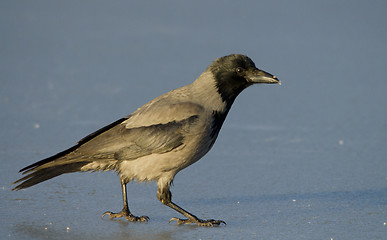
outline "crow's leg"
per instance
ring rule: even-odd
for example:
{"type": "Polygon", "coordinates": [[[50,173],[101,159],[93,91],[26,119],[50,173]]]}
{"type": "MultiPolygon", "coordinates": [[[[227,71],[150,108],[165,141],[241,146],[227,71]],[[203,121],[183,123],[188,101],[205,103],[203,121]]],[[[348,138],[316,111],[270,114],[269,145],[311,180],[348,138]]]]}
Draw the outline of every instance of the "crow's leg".
{"type": "Polygon", "coordinates": [[[121,178],[120,177],[122,190],[123,202],[123,209],[118,213],[113,213],[109,211],[105,212],[102,216],[103,217],[106,215],[108,215],[110,219],[115,218],[125,217],[128,221],[133,221],[131,222],[140,221],[148,221],[150,217],[146,216],[142,216],[138,217],[133,215],[130,211],[128,205],[127,196],[126,185],[127,183],[121,178]]]}
{"type": "Polygon", "coordinates": [[[168,222],[175,221],[179,224],[196,224],[199,226],[206,226],[210,227],[217,226],[221,224],[226,224],[224,221],[211,219],[205,220],[200,219],[172,202],[172,195],[169,189],[169,184],[165,186],[158,187],[157,196],[158,199],[165,205],[175,210],[188,218],[186,219],[174,218],[170,219],[170,221],[168,222]]]}

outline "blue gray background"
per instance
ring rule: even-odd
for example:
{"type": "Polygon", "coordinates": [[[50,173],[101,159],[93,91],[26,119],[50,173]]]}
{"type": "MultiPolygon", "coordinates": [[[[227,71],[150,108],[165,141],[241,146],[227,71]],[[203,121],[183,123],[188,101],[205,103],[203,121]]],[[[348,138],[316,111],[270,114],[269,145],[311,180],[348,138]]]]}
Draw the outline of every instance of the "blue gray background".
{"type": "Polygon", "coordinates": [[[386,1],[134,1],[21,1],[1,0],[0,5],[0,220],[0,239],[281,239],[387,239],[387,93],[387,30],[386,1]],[[259,67],[279,77],[283,85],[252,86],[238,97],[211,152],[200,161],[177,174],[172,192],[175,202],[203,218],[224,219],[228,225],[215,228],[204,228],[168,224],[168,219],[180,216],[157,201],[155,184],[128,184],[130,206],[134,214],[147,215],[152,219],[149,223],[129,223],[124,220],[107,220],[100,217],[105,210],[118,211],[122,208],[119,179],[115,173],[79,173],[64,175],[23,191],[11,192],[11,183],[20,177],[17,172],[20,168],[65,149],[89,133],[130,113],[148,101],[170,90],[191,83],[214,59],[232,53],[243,53],[252,58],[259,67]]]}

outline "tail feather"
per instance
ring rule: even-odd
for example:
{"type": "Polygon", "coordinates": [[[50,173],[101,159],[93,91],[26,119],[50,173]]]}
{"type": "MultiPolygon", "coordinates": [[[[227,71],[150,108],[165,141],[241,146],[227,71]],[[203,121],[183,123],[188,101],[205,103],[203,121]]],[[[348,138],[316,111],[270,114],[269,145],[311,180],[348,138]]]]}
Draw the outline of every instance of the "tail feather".
{"type": "Polygon", "coordinates": [[[12,190],[18,190],[30,187],[39,183],[60,175],[66,173],[81,171],[104,171],[113,169],[116,161],[107,157],[102,158],[101,156],[85,155],[75,153],[82,145],[90,141],[114,127],[120,124],[127,119],[127,116],[102,128],[80,140],[76,145],[54,155],[25,167],[19,171],[23,174],[29,174],[14,182],[13,184],[21,183],[12,190]],[[101,160],[95,166],[84,169],[81,167],[99,160],[101,160]]]}
{"type": "Polygon", "coordinates": [[[15,187],[11,190],[18,190],[27,188],[37,184],[63,174],[66,173],[81,171],[81,167],[91,162],[89,161],[78,161],[76,162],[71,162],[69,163],[63,162],[53,166],[45,167],[44,165],[36,166],[30,169],[26,169],[26,171],[22,174],[29,173],[29,174],[21,178],[13,183],[14,184],[20,183],[15,187]]]}
{"type": "Polygon", "coordinates": [[[56,154],[52,156],[42,160],[34,163],[25,167],[18,171],[20,172],[24,172],[23,174],[27,173],[33,170],[37,167],[41,166],[47,163],[55,161],[60,158],[67,155],[75,150],[79,147],[79,144],[78,144],[74,146],[56,154]]]}

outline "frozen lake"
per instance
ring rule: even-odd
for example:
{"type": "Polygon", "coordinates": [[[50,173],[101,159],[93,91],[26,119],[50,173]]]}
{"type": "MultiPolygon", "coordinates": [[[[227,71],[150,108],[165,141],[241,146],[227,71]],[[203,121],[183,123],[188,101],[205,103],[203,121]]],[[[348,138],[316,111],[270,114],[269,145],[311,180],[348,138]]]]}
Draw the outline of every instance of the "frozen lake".
{"type": "Polygon", "coordinates": [[[0,2],[0,135],[0,239],[301,239],[387,239],[387,30],[386,1],[380,1],[222,1],[196,1],[192,2],[162,1],[17,1],[5,0],[0,2]],[[157,201],[155,184],[128,184],[129,205],[133,214],[150,216],[149,223],[129,223],[124,220],[101,219],[102,212],[122,210],[120,180],[114,172],[67,174],[22,191],[13,192],[11,183],[20,177],[18,170],[32,163],[52,155],[71,146],[86,135],[130,113],[148,101],[175,88],[191,83],[214,59],[231,53],[242,53],[252,58],[259,67],[277,76],[283,85],[254,86],[244,91],[236,100],[213,149],[201,160],[178,174],[171,189],[175,203],[202,218],[223,219],[228,225],[212,228],[168,224],[169,218],[182,216],[157,201]]]}

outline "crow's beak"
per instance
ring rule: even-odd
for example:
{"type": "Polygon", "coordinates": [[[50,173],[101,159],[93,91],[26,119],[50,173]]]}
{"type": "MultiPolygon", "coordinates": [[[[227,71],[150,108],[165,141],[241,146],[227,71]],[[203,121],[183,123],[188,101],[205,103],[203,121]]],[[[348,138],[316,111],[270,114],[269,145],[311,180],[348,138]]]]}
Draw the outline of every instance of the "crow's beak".
{"type": "Polygon", "coordinates": [[[260,83],[273,84],[277,84],[281,85],[281,83],[277,77],[271,74],[261,70],[257,69],[256,69],[246,76],[247,81],[254,84],[255,83],[260,83]]]}

